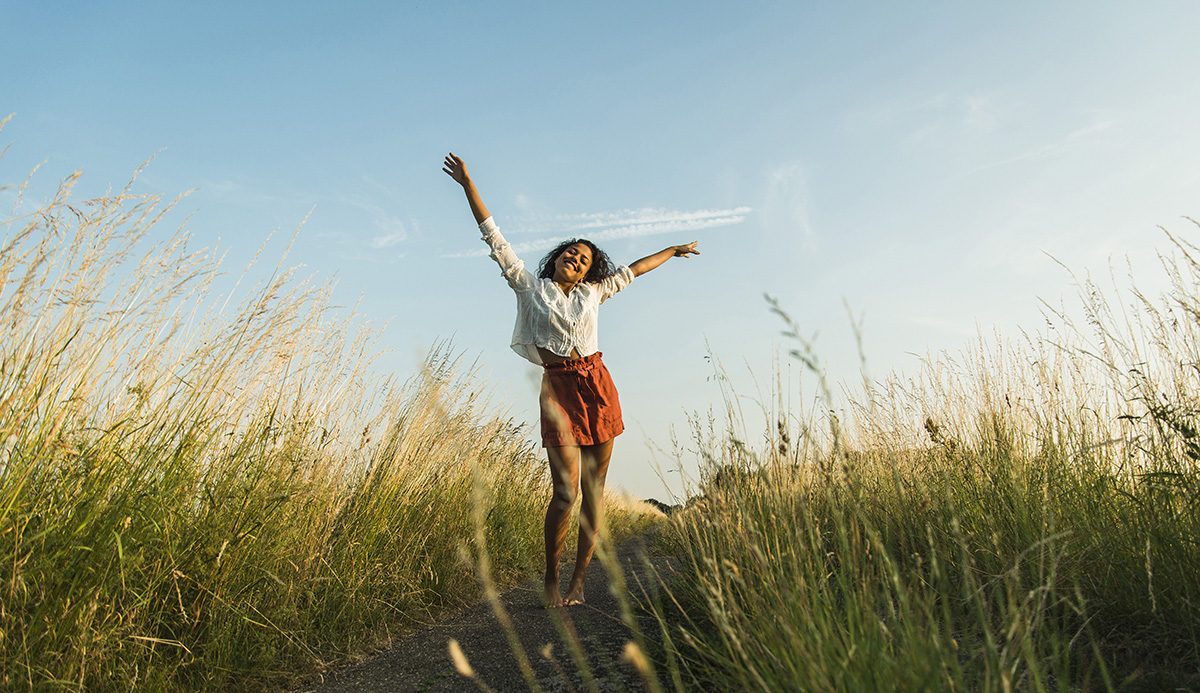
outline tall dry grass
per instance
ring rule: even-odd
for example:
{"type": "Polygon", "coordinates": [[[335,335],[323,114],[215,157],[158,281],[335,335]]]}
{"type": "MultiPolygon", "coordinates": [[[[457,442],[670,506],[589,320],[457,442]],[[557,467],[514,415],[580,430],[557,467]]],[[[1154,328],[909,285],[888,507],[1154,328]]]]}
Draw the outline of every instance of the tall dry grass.
{"type": "Polygon", "coordinates": [[[1064,313],[1052,314],[1055,330],[1015,342],[982,339],[960,356],[933,355],[913,377],[895,377],[836,395],[824,384],[819,356],[801,337],[800,326],[776,304],[798,361],[821,394],[808,409],[787,405],[787,387],[760,394],[763,423],[749,426],[733,394],[722,411],[692,420],[692,443],[679,456],[699,456],[703,472],[690,508],[676,516],[671,545],[686,558],[688,577],[673,588],[677,607],[661,608],[664,662],[674,662],[676,687],[721,690],[1162,690],[1200,687],[1200,482],[1196,476],[1200,453],[1200,252],[1172,236],[1173,250],[1162,257],[1172,288],[1161,297],[1145,296],[1134,288],[1108,293],[1087,277],[1079,281],[1084,319],[1074,324],[1064,313]]]}
{"type": "Polygon", "coordinates": [[[256,690],[285,683],[480,597],[474,568],[459,555],[478,540],[471,509],[478,507],[497,585],[528,577],[540,566],[544,504],[549,497],[548,476],[524,429],[488,404],[486,383],[444,343],[432,349],[422,368],[405,382],[370,375],[379,337],[353,315],[330,306],[330,289],[280,266],[252,287],[249,273],[227,294],[214,293],[225,280],[212,253],[189,249],[187,231],[163,232],[161,221],[172,205],[125,190],[86,201],[70,197],[76,173],[42,204],[30,204],[19,185],[0,254],[0,688],[17,690],[256,690]]]}

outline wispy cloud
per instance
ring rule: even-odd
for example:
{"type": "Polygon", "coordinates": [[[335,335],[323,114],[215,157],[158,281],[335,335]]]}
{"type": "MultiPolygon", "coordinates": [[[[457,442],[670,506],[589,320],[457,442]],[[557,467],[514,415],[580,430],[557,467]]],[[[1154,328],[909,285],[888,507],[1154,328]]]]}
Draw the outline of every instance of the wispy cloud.
{"type": "Polygon", "coordinates": [[[1078,142],[1098,133],[1105,131],[1117,124],[1114,120],[1100,120],[1091,124],[1075,130],[1056,140],[1015,155],[979,166],[969,171],[967,175],[1029,159],[1041,158],[1058,154],[1078,142]]]}
{"type": "MultiPolygon", "coordinates": [[[[518,220],[514,225],[515,234],[550,234],[545,237],[513,244],[513,248],[518,254],[550,249],[570,237],[584,234],[596,243],[670,233],[683,233],[741,223],[752,210],[749,206],[729,209],[682,211],[651,208],[645,209],[571,215],[560,215],[539,219],[518,220]]],[[[478,248],[468,251],[450,254],[450,258],[487,255],[487,248],[478,248]]]]}
{"type": "Polygon", "coordinates": [[[964,123],[968,130],[984,132],[994,131],[1001,121],[994,94],[984,94],[982,95],[970,96],[965,98],[965,118],[964,123]]]}
{"type": "Polygon", "coordinates": [[[263,206],[269,202],[278,207],[280,202],[303,209],[302,205],[317,206],[323,212],[321,220],[307,231],[322,242],[330,253],[339,258],[350,261],[389,262],[405,255],[403,245],[418,228],[416,220],[404,220],[388,211],[388,201],[393,196],[386,185],[366,176],[361,176],[355,192],[320,193],[308,195],[288,190],[276,191],[231,179],[206,180],[201,189],[222,199],[263,206]],[[375,201],[382,196],[383,202],[375,201]]]}
{"type": "Polygon", "coordinates": [[[388,213],[385,209],[361,196],[339,195],[334,198],[336,202],[359,209],[370,217],[377,232],[368,239],[366,243],[369,248],[378,250],[392,247],[401,243],[408,238],[408,233],[404,223],[398,218],[388,213]]]}
{"type": "Polygon", "coordinates": [[[867,135],[884,133],[908,146],[926,146],[949,138],[974,137],[997,132],[1020,116],[1021,100],[1001,88],[965,93],[941,92],[931,95],[914,98],[907,94],[873,104],[868,108],[849,113],[846,117],[846,123],[854,132],[867,135]]]}
{"type": "Polygon", "coordinates": [[[368,246],[373,249],[384,249],[398,244],[406,238],[406,234],[402,229],[375,236],[368,241],[368,246]]]}
{"type": "Polygon", "coordinates": [[[767,171],[767,184],[763,207],[764,227],[771,232],[784,234],[790,236],[798,232],[805,241],[811,242],[815,236],[809,221],[809,197],[806,174],[800,163],[790,163],[773,167],[767,171]]]}

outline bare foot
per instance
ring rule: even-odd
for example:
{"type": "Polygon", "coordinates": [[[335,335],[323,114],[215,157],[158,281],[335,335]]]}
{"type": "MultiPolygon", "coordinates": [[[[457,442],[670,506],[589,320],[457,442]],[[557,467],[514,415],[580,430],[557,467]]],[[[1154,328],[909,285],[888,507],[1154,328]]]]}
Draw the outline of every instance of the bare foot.
{"type": "Polygon", "coordinates": [[[581,584],[576,586],[572,586],[565,598],[563,598],[562,602],[564,606],[570,606],[584,604],[583,586],[581,584]]]}
{"type": "Polygon", "coordinates": [[[547,581],[544,585],[544,591],[543,595],[545,608],[558,608],[567,605],[560,593],[557,580],[552,581],[547,581]]]}

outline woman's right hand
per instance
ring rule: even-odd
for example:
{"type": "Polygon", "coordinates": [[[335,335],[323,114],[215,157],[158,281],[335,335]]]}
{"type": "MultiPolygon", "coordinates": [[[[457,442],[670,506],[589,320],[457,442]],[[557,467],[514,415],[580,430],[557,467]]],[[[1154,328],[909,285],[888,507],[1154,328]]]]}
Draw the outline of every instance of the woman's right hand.
{"type": "Polygon", "coordinates": [[[462,186],[477,224],[482,224],[490,215],[483,203],[473,183],[461,158],[451,152],[445,157],[443,171],[462,186]]]}
{"type": "Polygon", "coordinates": [[[470,182],[470,178],[464,163],[461,158],[450,152],[445,158],[443,167],[443,171],[462,186],[467,187],[470,182]]]}

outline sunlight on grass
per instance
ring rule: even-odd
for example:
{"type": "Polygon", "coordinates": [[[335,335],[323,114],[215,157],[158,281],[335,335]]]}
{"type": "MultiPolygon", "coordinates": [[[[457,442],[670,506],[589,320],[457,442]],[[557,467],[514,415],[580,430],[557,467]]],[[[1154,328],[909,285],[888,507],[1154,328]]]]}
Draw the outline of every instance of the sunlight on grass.
{"type": "MultiPolygon", "coordinates": [[[[687,557],[688,578],[672,588],[680,608],[660,609],[667,650],[683,662],[689,685],[716,690],[1157,690],[1200,685],[1200,571],[1197,418],[1200,414],[1200,269],[1193,246],[1176,240],[1175,253],[1163,259],[1174,290],[1155,300],[1133,290],[1107,298],[1091,280],[1080,281],[1088,324],[1080,329],[1059,315],[1051,335],[1011,343],[982,340],[959,359],[944,355],[928,359],[916,377],[865,384],[864,391],[838,400],[819,377],[816,405],[807,412],[786,406],[783,388],[762,397],[766,436],[752,444],[737,398],[728,391],[721,415],[693,418],[691,447],[677,452],[681,460],[696,454],[704,467],[688,508],[674,515],[672,549],[687,557]]],[[[809,344],[798,339],[793,354],[810,373],[820,375],[820,360],[809,344]]],[[[799,326],[775,303],[789,336],[799,337],[799,326]]]]}
{"type": "Polygon", "coordinates": [[[54,198],[35,206],[18,196],[0,250],[0,623],[0,688],[167,689],[262,689],[347,657],[480,597],[473,570],[458,559],[460,546],[478,541],[472,522],[473,484],[480,478],[488,490],[483,534],[493,558],[493,581],[504,586],[529,577],[539,568],[548,474],[525,429],[488,404],[486,383],[444,343],[433,348],[417,373],[403,382],[370,374],[378,337],[356,317],[329,305],[330,290],[279,266],[266,280],[232,295],[214,295],[221,274],[212,254],[189,249],[186,230],[163,234],[160,221],[171,206],[126,190],[97,199],[71,200],[76,174],[63,182],[54,198]]]}
{"type": "MultiPolygon", "coordinates": [[[[540,569],[548,473],[526,430],[490,404],[487,383],[447,344],[436,345],[415,373],[402,381],[371,374],[378,336],[353,315],[330,306],[331,289],[279,266],[256,284],[248,273],[228,294],[213,253],[190,250],[186,231],[160,232],[169,204],[125,190],[92,200],[71,200],[75,175],[42,205],[27,204],[18,185],[0,253],[0,689],[185,690],[278,688],[423,624],[533,575],[540,569]]],[[[651,690],[1153,690],[1200,687],[1200,485],[1200,250],[1173,236],[1162,264],[1173,288],[1153,298],[1132,289],[1107,294],[1089,278],[1080,280],[1084,324],[1050,314],[1053,330],[1015,342],[982,340],[959,356],[930,356],[916,375],[864,382],[857,392],[832,393],[817,355],[783,306],[772,304],[794,346],[791,356],[819,393],[810,406],[797,406],[782,374],[758,398],[763,422],[751,427],[726,374],[713,358],[724,406],[691,419],[691,441],[675,447],[681,468],[702,469],[681,507],[656,506],[610,492],[596,558],[616,574],[620,619],[632,628],[622,656],[651,690]],[[653,529],[655,547],[677,556],[680,573],[651,604],[637,604],[621,584],[614,546],[653,529]],[[658,615],[658,632],[638,631],[640,608],[658,615]]]]}

